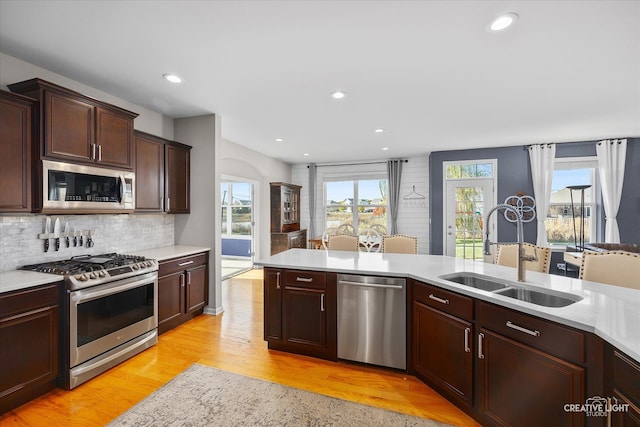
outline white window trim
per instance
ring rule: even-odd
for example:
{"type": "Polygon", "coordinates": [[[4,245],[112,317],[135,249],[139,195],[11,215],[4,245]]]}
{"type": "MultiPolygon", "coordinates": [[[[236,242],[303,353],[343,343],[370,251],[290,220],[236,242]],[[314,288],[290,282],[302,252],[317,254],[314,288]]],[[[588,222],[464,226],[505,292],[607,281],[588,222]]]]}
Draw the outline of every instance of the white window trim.
{"type": "MultiPolygon", "coordinates": [[[[354,174],[343,175],[337,174],[323,177],[323,228],[326,232],[327,224],[327,207],[339,207],[342,205],[335,205],[327,204],[328,195],[327,192],[327,183],[332,182],[352,181],[354,184],[354,203],[352,206],[352,221],[356,233],[359,233],[357,217],[358,211],[357,207],[362,206],[358,204],[358,181],[369,180],[388,180],[386,173],[376,172],[365,172],[354,175],[354,174]]],[[[387,209],[386,222],[387,222],[386,227],[389,228],[389,224],[388,205],[368,205],[366,206],[379,207],[383,207],[387,209]]],[[[387,183],[387,192],[388,190],[388,181],[387,183]]]]}
{"type": "MultiPolygon", "coordinates": [[[[592,168],[591,181],[593,184],[590,189],[591,193],[591,202],[585,202],[585,207],[590,207],[591,215],[591,231],[590,236],[584,238],[589,242],[596,242],[598,234],[599,215],[598,208],[598,197],[600,193],[598,177],[598,162],[596,156],[583,156],[579,157],[564,157],[560,158],[556,157],[554,163],[554,170],[566,170],[592,168]]],[[[549,247],[555,250],[566,250],[567,244],[555,244],[549,243],[549,247]]],[[[550,203],[548,207],[564,205],[559,203],[550,203]]],[[[574,200],[574,206],[579,206],[580,200],[574,200]]]]}

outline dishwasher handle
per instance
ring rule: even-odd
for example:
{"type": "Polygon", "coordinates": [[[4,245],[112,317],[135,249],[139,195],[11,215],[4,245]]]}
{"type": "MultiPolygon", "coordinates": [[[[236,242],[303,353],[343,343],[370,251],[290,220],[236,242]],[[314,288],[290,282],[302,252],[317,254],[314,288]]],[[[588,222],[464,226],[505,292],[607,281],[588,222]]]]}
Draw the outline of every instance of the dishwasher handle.
{"type": "Polygon", "coordinates": [[[388,289],[396,289],[400,290],[403,289],[403,285],[392,285],[384,284],[368,283],[349,281],[344,280],[340,280],[339,279],[338,284],[353,286],[368,287],[388,289]]]}

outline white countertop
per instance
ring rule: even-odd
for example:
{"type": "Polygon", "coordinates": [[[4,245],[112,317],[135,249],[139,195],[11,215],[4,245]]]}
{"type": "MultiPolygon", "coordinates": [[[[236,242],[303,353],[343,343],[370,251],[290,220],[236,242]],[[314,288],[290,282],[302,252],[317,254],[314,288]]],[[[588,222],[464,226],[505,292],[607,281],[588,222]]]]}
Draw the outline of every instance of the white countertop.
{"type": "Polygon", "coordinates": [[[128,254],[142,256],[149,259],[155,259],[159,261],[187,256],[203,252],[210,251],[211,248],[205,247],[182,245],[173,245],[175,246],[170,246],[138,251],[132,251],[128,254]]]}
{"type": "Polygon", "coordinates": [[[297,249],[292,249],[255,262],[256,265],[281,268],[413,278],[466,295],[596,334],[640,363],[640,290],[631,289],[555,275],[527,271],[527,281],[520,284],[530,288],[540,288],[577,295],[583,299],[566,307],[554,308],[541,306],[459,284],[438,278],[442,275],[457,272],[472,272],[515,282],[517,278],[516,269],[482,262],[435,255],[412,255],[297,249]]]}
{"type": "MultiPolygon", "coordinates": [[[[59,275],[20,270],[10,270],[12,271],[0,272],[0,294],[7,292],[19,290],[55,282],[62,281],[63,277],[59,275]]],[[[176,245],[138,251],[127,251],[127,254],[143,256],[150,259],[155,259],[159,261],[187,256],[211,250],[205,247],[182,245],[176,245]]]]}
{"type": "Polygon", "coordinates": [[[37,272],[20,270],[11,270],[13,271],[0,272],[0,294],[7,292],[14,291],[47,284],[58,282],[63,280],[62,276],[37,272]]]}

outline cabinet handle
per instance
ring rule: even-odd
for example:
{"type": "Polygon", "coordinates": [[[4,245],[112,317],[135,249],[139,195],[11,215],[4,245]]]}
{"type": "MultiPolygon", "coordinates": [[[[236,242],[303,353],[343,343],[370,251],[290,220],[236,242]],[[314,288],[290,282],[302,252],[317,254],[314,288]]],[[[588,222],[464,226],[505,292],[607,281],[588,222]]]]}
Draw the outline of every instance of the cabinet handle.
{"type": "Polygon", "coordinates": [[[484,359],[485,357],[483,353],[483,343],[484,337],[485,337],[483,333],[479,333],[478,338],[478,358],[480,359],[484,359]]]}
{"type": "Polygon", "coordinates": [[[278,270],[278,272],[276,272],[276,289],[280,289],[281,288],[280,281],[281,274],[278,270]]]}
{"type": "Polygon", "coordinates": [[[190,285],[191,283],[191,274],[189,271],[185,274],[187,274],[187,285],[190,285]]]}
{"type": "Polygon", "coordinates": [[[160,197],[160,210],[163,211],[164,211],[164,198],[162,197],[160,197]]]}
{"type": "Polygon", "coordinates": [[[188,265],[194,263],[194,260],[190,260],[190,261],[183,262],[178,264],[178,266],[183,266],[188,265]]]}
{"type": "Polygon", "coordinates": [[[432,294],[429,294],[429,298],[436,301],[441,303],[444,304],[449,304],[449,300],[447,299],[443,299],[436,296],[432,294]]]}
{"type": "Polygon", "coordinates": [[[296,280],[300,282],[304,282],[309,283],[313,282],[313,278],[297,277],[296,276],[296,280]]]}
{"type": "Polygon", "coordinates": [[[531,330],[520,326],[515,324],[510,321],[507,321],[506,324],[507,327],[517,330],[536,337],[540,336],[540,332],[537,330],[531,330]]]}
{"type": "Polygon", "coordinates": [[[91,160],[95,160],[96,158],[96,145],[98,144],[92,143],[91,146],[91,160]]]}
{"type": "Polygon", "coordinates": [[[98,159],[96,160],[101,161],[102,161],[102,150],[101,145],[97,145],[98,151],[98,159]]]}
{"type": "Polygon", "coordinates": [[[325,294],[321,294],[321,312],[324,312],[325,310],[325,303],[324,305],[325,294]]]}
{"type": "Polygon", "coordinates": [[[612,402],[611,397],[607,397],[607,414],[606,427],[612,427],[612,415],[611,406],[612,402]]]}
{"type": "Polygon", "coordinates": [[[471,351],[471,349],[469,345],[469,338],[471,330],[467,327],[466,329],[465,327],[464,344],[465,352],[470,353],[471,351]]]}
{"type": "Polygon", "coordinates": [[[185,286],[185,278],[184,274],[181,274],[180,277],[180,286],[183,287],[185,286]]]}
{"type": "Polygon", "coordinates": [[[171,210],[170,207],[170,198],[167,198],[167,207],[166,211],[169,212],[171,210]]]}

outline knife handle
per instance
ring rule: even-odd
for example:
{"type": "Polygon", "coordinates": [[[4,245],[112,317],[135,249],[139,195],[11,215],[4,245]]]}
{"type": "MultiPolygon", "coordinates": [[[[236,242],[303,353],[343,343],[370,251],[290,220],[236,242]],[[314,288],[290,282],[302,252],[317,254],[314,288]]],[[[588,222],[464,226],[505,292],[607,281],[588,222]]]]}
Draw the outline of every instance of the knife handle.
{"type": "Polygon", "coordinates": [[[48,238],[44,239],[44,252],[48,252],[49,248],[49,243],[50,243],[48,238]]]}
{"type": "Polygon", "coordinates": [[[60,240],[59,238],[55,238],[55,251],[58,251],[60,247],[60,240]]]}
{"type": "Polygon", "coordinates": [[[65,237],[65,243],[67,248],[70,247],[70,239],[67,235],[67,237],[65,237]]]}

